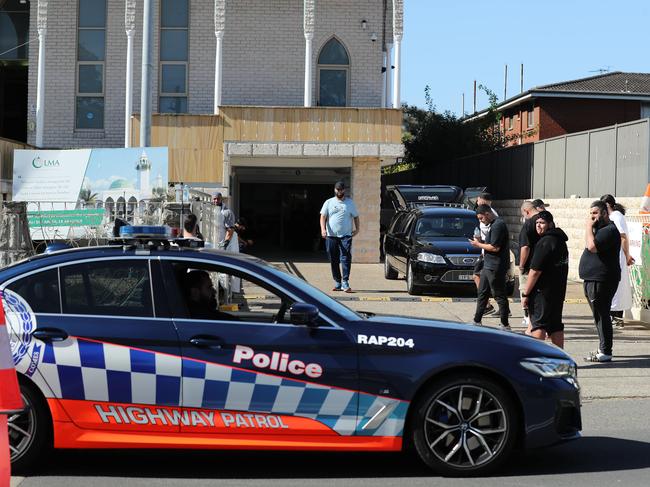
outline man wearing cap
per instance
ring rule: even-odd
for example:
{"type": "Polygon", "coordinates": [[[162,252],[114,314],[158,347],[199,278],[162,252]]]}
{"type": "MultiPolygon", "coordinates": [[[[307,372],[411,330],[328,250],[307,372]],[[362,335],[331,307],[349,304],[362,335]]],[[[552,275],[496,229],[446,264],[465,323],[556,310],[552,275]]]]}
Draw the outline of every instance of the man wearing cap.
{"type": "Polygon", "coordinates": [[[352,292],[349,283],[349,278],[351,266],[351,255],[352,239],[359,231],[360,225],[358,212],[353,200],[345,195],[345,185],[343,181],[336,181],[334,189],[335,196],[325,201],[320,212],[320,219],[321,235],[326,241],[326,248],[330,262],[334,285],[333,291],[352,292]]]}
{"type": "MultiPolygon", "coordinates": [[[[536,216],[539,212],[534,203],[530,201],[524,201],[520,208],[521,214],[524,220],[519,236],[519,244],[520,248],[519,261],[519,286],[520,294],[524,293],[535,246],[540,237],[536,228],[536,216]]],[[[530,332],[529,319],[526,308],[524,308],[524,323],[530,332]]]]}
{"type": "Polygon", "coordinates": [[[564,344],[564,325],[562,321],[563,306],[566,294],[568,271],[568,251],[567,244],[568,238],[564,231],[555,227],[552,214],[547,211],[541,211],[530,218],[534,223],[539,239],[535,246],[535,251],[530,261],[530,269],[522,295],[522,307],[528,310],[531,326],[527,334],[541,340],[551,337],[551,342],[562,349],[564,344]]]}
{"type": "Polygon", "coordinates": [[[533,206],[538,210],[536,211],[545,211],[550,205],[551,204],[547,204],[541,199],[534,199],[532,202],[533,206]]]}

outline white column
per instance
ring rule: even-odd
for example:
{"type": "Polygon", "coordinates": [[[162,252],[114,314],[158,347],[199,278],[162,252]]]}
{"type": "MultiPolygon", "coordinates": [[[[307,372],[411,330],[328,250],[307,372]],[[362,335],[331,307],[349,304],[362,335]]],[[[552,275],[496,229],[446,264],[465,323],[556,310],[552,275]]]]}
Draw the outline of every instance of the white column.
{"type": "Polygon", "coordinates": [[[404,5],[403,0],[393,0],[393,36],[395,52],[394,57],[393,88],[393,95],[392,104],[393,108],[401,108],[400,82],[401,60],[401,42],[403,34],[403,11],[404,5]]]}
{"type": "Polygon", "coordinates": [[[125,147],[131,147],[131,120],[132,110],[133,88],[133,43],[135,31],[135,18],[136,0],[125,0],[125,29],[127,37],[126,77],[125,102],[125,147]]]}
{"type": "Polygon", "coordinates": [[[392,100],[393,108],[401,108],[400,81],[401,53],[401,39],[396,38],[394,41],[395,56],[393,78],[393,91],[392,100]]]}
{"type": "Polygon", "coordinates": [[[304,87],[304,107],[311,107],[312,105],[312,38],[305,37],[305,64],[304,87]]]}
{"type": "Polygon", "coordinates": [[[222,74],[223,70],[222,66],[223,62],[223,40],[225,28],[225,8],[226,0],[215,0],[214,7],[214,18],[216,42],[215,63],[214,96],[214,114],[219,114],[219,110],[222,100],[222,74]]]}
{"type": "Polygon", "coordinates": [[[216,32],[216,48],[215,69],[214,92],[214,114],[219,114],[219,109],[221,105],[222,93],[222,60],[223,32],[216,32]]]}
{"type": "Polygon", "coordinates": [[[312,107],[313,77],[312,47],[315,25],[315,4],[316,0],[304,0],[304,14],[303,18],[305,42],[305,62],[304,85],[304,107],[312,107]]]}
{"type": "Polygon", "coordinates": [[[386,107],[386,78],[388,74],[388,68],[387,55],[386,51],[383,51],[382,56],[382,86],[381,107],[386,107]]]}
{"type": "Polygon", "coordinates": [[[393,74],[392,61],[392,43],[386,43],[386,55],[387,61],[386,66],[387,66],[385,82],[385,95],[386,99],[385,102],[384,107],[392,107],[392,78],[393,74]]]}
{"type": "Polygon", "coordinates": [[[39,44],[37,75],[36,121],[36,126],[35,145],[39,148],[43,147],[44,127],[44,112],[45,90],[45,43],[47,27],[47,12],[48,0],[39,0],[37,7],[37,25],[39,44]]]}

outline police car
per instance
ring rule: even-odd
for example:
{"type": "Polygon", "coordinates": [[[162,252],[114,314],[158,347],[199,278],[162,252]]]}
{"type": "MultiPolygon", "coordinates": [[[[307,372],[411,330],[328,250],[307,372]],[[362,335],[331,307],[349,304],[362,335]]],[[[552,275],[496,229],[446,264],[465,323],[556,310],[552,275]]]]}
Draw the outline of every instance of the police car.
{"type": "Polygon", "coordinates": [[[483,475],[501,466],[515,450],[552,444],[580,436],[581,420],[576,364],[562,350],[524,336],[465,324],[355,312],[305,282],[256,258],[208,249],[179,246],[141,234],[137,240],[124,240],[109,246],[63,250],[30,258],[0,270],[0,290],[26,411],[10,418],[11,459],[15,470],[34,469],[49,449],[130,448],[163,448],[356,451],[398,451],[410,444],[425,463],[443,475],[483,475]],[[184,283],[187,275],[198,270],[210,276],[219,318],[196,317],[184,283]]]}

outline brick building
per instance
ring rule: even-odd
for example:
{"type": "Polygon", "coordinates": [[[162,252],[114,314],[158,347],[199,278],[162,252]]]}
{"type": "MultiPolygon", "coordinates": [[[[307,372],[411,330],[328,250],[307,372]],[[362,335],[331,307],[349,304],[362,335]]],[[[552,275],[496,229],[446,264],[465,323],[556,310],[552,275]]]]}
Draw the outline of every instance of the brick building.
{"type": "MultiPolygon", "coordinates": [[[[538,141],[563,135],[631,121],[650,116],[650,73],[637,73],[612,72],[582,79],[551,84],[530,89],[501,103],[496,109],[503,115],[500,121],[501,132],[509,139],[508,146],[538,141]]],[[[481,116],[485,111],[475,115],[481,116]]]]}
{"type": "MultiPolygon", "coordinates": [[[[348,181],[361,212],[362,230],[356,245],[356,261],[378,261],[380,169],[402,155],[399,79],[403,0],[153,0],[153,48],[151,145],[170,147],[170,179],[205,187],[222,187],[229,193],[236,212],[252,221],[269,236],[268,246],[313,248],[311,220],[316,224],[322,199],[331,195],[333,182],[340,178],[348,181]],[[308,232],[309,238],[298,239],[300,233],[308,232]]],[[[143,1],[83,0],[30,1],[30,39],[41,37],[44,85],[39,93],[39,49],[35,46],[29,50],[28,143],[45,148],[114,147],[139,144],[139,128],[143,1]],[[127,109],[127,44],[130,36],[134,47],[132,109],[127,109]]]]}

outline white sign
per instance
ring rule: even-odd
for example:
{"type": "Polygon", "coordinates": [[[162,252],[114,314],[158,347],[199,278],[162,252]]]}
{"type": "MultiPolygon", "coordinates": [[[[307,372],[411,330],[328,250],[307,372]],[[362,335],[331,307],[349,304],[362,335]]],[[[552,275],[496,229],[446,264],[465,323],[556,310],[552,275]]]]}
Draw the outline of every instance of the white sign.
{"type": "Polygon", "coordinates": [[[628,220],[627,225],[628,229],[629,249],[630,256],[635,259],[635,265],[642,265],[642,253],[643,227],[643,223],[639,222],[629,222],[628,220]]]}
{"type": "Polygon", "coordinates": [[[80,191],[91,154],[91,150],[87,149],[62,151],[56,150],[14,150],[13,186],[13,201],[39,202],[76,202],[80,191]]]}

